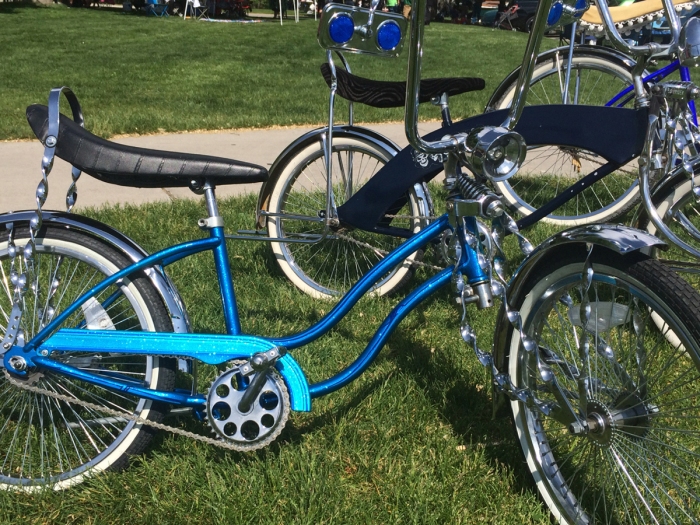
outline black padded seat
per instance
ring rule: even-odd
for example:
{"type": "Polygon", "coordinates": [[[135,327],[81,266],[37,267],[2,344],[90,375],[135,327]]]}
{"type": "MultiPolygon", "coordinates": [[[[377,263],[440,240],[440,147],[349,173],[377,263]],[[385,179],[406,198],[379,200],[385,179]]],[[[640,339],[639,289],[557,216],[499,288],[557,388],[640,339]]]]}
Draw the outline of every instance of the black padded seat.
{"type": "MultiPolygon", "coordinates": [[[[266,168],[245,162],[210,156],[154,150],[123,145],[100,138],[87,131],[69,118],[61,115],[58,140],[55,155],[88,174],[110,184],[142,188],[187,187],[193,182],[200,185],[206,179],[215,185],[220,185],[265,182],[269,176],[266,168]]],[[[26,109],[27,120],[35,134],[43,144],[48,133],[48,108],[43,105],[33,105],[26,109]]]]}
{"type": "MultiPolygon", "coordinates": [[[[338,67],[336,73],[338,84],[337,94],[348,100],[379,108],[405,107],[406,81],[376,81],[354,75],[338,67]]],[[[453,96],[472,91],[484,90],[485,82],[482,78],[436,78],[421,80],[420,87],[419,102],[424,103],[445,93],[449,96],[453,96]]],[[[325,63],[321,65],[321,72],[326,82],[330,88],[332,76],[329,64],[325,63]]]]}

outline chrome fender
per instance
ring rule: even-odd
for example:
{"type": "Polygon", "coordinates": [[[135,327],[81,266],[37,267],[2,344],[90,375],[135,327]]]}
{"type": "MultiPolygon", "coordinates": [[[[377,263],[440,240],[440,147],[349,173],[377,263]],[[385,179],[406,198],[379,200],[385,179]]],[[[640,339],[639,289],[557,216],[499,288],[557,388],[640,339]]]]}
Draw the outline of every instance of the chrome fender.
{"type": "MultiPolygon", "coordinates": [[[[510,304],[520,304],[523,290],[533,272],[542,261],[546,259],[558,258],[559,254],[575,245],[590,245],[625,256],[636,252],[647,253],[653,247],[665,250],[669,247],[664,241],[644,231],[622,225],[601,225],[597,224],[574,227],[559,233],[547,239],[526,258],[515,272],[509,284],[507,296],[510,304]]],[[[507,340],[510,324],[506,316],[504,308],[502,306],[497,317],[494,340],[494,363],[500,372],[505,370],[505,364],[507,340]]],[[[499,396],[494,396],[494,403],[498,403],[499,396]]]]}
{"type": "MultiPolygon", "coordinates": [[[[303,135],[287,146],[276,159],[269,170],[269,176],[260,190],[256,212],[256,228],[260,230],[266,228],[265,218],[260,212],[269,210],[270,199],[274,188],[277,184],[285,167],[294,156],[314,142],[322,142],[326,136],[327,127],[322,127],[311,131],[303,135]]],[[[393,157],[402,149],[388,138],[367,128],[347,125],[333,126],[333,138],[359,138],[370,142],[384,150],[393,157]]]]}
{"type": "MultiPolygon", "coordinates": [[[[43,211],[43,223],[56,224],[88,234],[109,244],[122,253],[133,262],[137,262],[147,256],[147,252],[132,240],[117,230],[101,222],[76,214],[52,211],[43,211]]],[[[181,333],[191,333],[190,321],[183,301],[175,286],[159,265],[145,270],[145,273],[159,294],[170,315],[174,332],[181,333]]],[[[0,227],[13,222],[18,223],[28,223],[34,215],[35,211],[21,211],[0,214],[0,227]]]]}

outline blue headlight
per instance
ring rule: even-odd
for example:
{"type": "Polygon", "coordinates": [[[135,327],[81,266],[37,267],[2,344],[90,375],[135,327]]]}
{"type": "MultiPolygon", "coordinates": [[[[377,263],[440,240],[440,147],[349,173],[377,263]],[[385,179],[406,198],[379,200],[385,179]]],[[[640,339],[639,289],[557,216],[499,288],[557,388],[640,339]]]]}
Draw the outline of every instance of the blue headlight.
{"type": "Polygon", "coordinates": [[[354,30],[354,22],[350,15],[340,14],[331,20],[328,25],[328,30],[330,38],[337,44],[343,44],[347,42],[352,38],[354,30]]]}
{"type": "Polygon", "coordinates": [[[575,9],[581,13],[579,16],[582,16],[585,11],[588,7],[588,0],[577,0],[575,5],[575,9]]]}
{"type": "Polygon", "coordinates": [[[380,25],[377,31],[376,41],[379,48],[385,51],[390,51],[396,48],[399,44],[401,40],[401,30],[398,24],[393,21],[386,21],[380,25]]]}
{"type": "Polygon", "coordinates": [[[560,19],[562,15],[563,11],[563,5],[560,1],[556,1],[552,6],[549,12],[547,20],[547,26],[554,26],[560,19]]]}

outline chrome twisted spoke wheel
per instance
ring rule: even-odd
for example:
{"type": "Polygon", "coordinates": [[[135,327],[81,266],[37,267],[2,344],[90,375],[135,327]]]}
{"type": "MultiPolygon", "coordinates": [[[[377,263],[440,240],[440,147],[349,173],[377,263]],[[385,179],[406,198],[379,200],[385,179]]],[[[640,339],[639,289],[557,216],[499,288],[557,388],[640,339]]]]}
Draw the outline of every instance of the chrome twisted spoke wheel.
{"type": "MultiPolygon", "coordinates": [[[[700,298],[685,282],[655,260],[630,261],[618,256],[593,260],[594,279],[587,291],[582,278],[584,254],[568,254],[562,263],[545,265],[519,300],[525,332],[537,342],[539,358],[551,368],[558,384],[581,423],[565,424],[517,401],[511,403],[517,434],[539,493],[559,523],[598,524],[698,523],[700,516],[700,329],[700,298]],[[591,347],[585,359],[579,348],[585,334],[591,347]],[[590,307],[590,316],[585,326],[581,319],[582,308],[590,307]]],[[[510,336],[509,373],[517,388],[528,388],[543,402],[556,402],[555,386],[542,380],[534,355],[522,349],[517,331],[510,336]]]]}
{"type": "MultiPolygon", "coordinates": [[[[0,488],[29,491],[42,487],[61,489],[79,483],[89,474],[126,467],[130,455],[142,453],[153,435],[153,431],[126,418],[114,416],[114,410],[154,421],[161,421],[165,406],[120,393],[110,392],[79,381],[33,368],[21,383],[3,369],[0,373],[0,488]],[[22,385],[43,389],[61,397],[54,397],[25,389],[22,385]],[[86,408],[81,401],[98,408],[86,408]]],[[[48,321],[103,279],[129,264],[128,260],[110,246],[87,235],[64,228],[47,226],[37,234],[34,264],[36,276],[23,300],[22,330],[29,341],[48,321]]],[[[103,330],[172,331],[172,323],[156,292],[146,277],[140,274],[131,280],[125,279],[88,299],[63,325],[69,328],[103,330]]],[[[54,352],[50,357],[68,365],[102,376],[166,390],[174,386],[174,361],[169,359],[117,355],[106,353],[54,352]]],[[[7,233],[2,233],[0,239],[0,334],[4,334],[12,306],[13,290],[8,278],[11,259],[8,255],[7,233]]],[[[15,243],[19,248],[28,242],[28,230],[15,224],[15,243]]],[[[26,263],[20,253],[15,260],[15,267],[25,269],[26,263]]]]}

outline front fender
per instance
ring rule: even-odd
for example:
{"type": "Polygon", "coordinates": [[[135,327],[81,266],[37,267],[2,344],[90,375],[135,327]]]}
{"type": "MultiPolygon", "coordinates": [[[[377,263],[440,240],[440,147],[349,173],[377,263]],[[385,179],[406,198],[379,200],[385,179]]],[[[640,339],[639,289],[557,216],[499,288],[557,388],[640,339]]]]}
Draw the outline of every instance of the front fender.
{"type": "MultiPolygon", "coordinates": [[[[563,251],[570,250],[573,245],[593,245],[620,255],[627,255],[637,252],[645,253],[649,249],[653,247],[665,250],[669,247],[664,241],[644,231],[622,225],[586,225],[572,228],[559,233],[546,240],[533,251],[523,262],[515,272],[509,284],[507,297],[510,305],[519,305],[522,301],[522,297],[530,276],[542,261],[558,258],[563,251]]],[[[494,362],[499,371],[504,371],[508,336],[510,324],[505,314],[505,310],[502,306],[497,317],[494,340],[494,362]]]]}
{"type": "MultiPolygon", "coordinates": [[[[149,254],[131,239],[112,227],[98,221],[76,214],[53,211],[43,211],[43,220],[45,224],[54,224],[80,231],[107,243],[123,254],[132,261],[137,262],[149,254]]],[[[175,286],[160,266],[144,271],[159,294],[170,315],[174,332],[183,333],[191,332],[189,317],[181,297],[175,286]]],[[[34,211],[9,212],[0,215],[0,227],[13,222],[18,223],[28,223],[35,215],[34,211]]]]}
{"type": "MultiPolygon", "coordinates": [[[[269,170],[269,177],[264,183],[259,193],[256,215],[256,228],[260,230],[265,228],[265,216],[260,213],[269,210],[270,199],[285,167],[299,152],[314,142],[322,142],[326,135],[327,127],[323,127],[311,131],[303,135],[287,146],[276,159],[269,170]]],[[[333,138],[356,138],[369,141],[382,148],[393,157],[402,149],[388,138],[367,128],[347,125],[333,126],[333,138]]]]}

